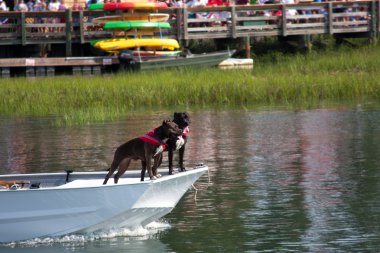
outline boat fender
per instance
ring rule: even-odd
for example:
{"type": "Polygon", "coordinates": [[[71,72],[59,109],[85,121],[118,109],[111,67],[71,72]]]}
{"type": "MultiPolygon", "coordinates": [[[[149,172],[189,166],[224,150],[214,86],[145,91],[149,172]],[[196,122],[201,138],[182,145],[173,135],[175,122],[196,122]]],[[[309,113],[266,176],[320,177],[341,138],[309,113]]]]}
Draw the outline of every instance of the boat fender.
{"type": "Polygon", "coordinates": [[[65,170],[66,172],[66,177],[65,184],[69,182],[69,178],[70,174],[74,171],[72,170],[65,170]]]}

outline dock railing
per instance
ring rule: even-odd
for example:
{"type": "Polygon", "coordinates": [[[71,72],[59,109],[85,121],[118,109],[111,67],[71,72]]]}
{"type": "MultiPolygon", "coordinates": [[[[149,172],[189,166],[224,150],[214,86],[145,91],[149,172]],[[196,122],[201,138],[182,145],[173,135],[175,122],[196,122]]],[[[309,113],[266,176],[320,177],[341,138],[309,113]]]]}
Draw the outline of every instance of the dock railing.
{"type": "MultiPolygon", "coordinates": [[[[380,9],[380,3],[376,0],[368,1],[331,2],[317,3],[304,3],[292,5],[240,5],[224,7],[171,8],[160,11],[171,15],[172,29],[163,34],[182,40],[250,37],[281,36],[321,34],[363,33],[376,37],[379,31],[380,9]]],[[[93,40],[118,36],[123,36],[122,32],[105,31],[102,27],[91,22],[92,18],[118,14],[101,11],[75,11],[68,10],[55,12],[0,12],[0,45],[18,44],[23,45],[33,44],[66,43],[66,54],[71,55],[71,43],[88,43],[93,40]]]]}

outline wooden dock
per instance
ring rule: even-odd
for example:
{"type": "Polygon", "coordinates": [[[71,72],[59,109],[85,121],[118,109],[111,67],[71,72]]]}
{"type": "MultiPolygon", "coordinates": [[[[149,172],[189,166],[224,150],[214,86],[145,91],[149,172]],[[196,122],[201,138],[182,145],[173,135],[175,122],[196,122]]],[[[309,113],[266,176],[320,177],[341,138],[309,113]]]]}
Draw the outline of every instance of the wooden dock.
{"type": "Polygon", "coordinates": [[[115,56],[108,56],[104,57],[64,57],[34,58],[6,58],[0,59],[0,68],[2,77],[10,77],[12,72],[17,68],[20,69],[20,68],[24,69],[27,77],[42,76],[54,76],[56,72],[57,68],[75,75],[99,75],[106,69],[119,64],[119,59],[115,56]]]}
{"type": "MultiPolygon", "coordinates": [[[[272,37],[305,36],[325,34],[344,37],[366,37],[373,40],[378,36],[380,19],[380,4],[378,0],[361,1],[312,3],[306,1],[296,5],[256,5],[220,7],[185,8],[171,8],[160,11],[171,15],[170,21],[172,29],[163,31],[163,35],[178,39],[184,45],[190,40],[203,39],[209,39],[244,38],[248,40],[253,37],[272,37]]],[[[0,51],[0,58],[25,58],[20,61],[27,65],[27,58],[33,57],[36,64],[40,62],[35,55],[31,56],[26,48],[36,46],[44,47],[48,46],[56,48],[46,55],[40,54],[40,56],[55,57],[56,66],[62,61],[57,58],[95,56],[88,52],[84,52],[83,48],[91,48],[90,42],[94,40],[115,37],[124,37],[123,32],[116,32],[106,31],[100,26],[95,25],[90,21],[94,18],[109,15],[115,15],[119,12],[89,11],[75,11],[68,10],[60,12],[0,12],[0,46],[5,49],[0,51]],[[25,55],[20,56],[20,49],[25,55]]],[[[3,62],[0,67],[14,67],[3,62]]]]}

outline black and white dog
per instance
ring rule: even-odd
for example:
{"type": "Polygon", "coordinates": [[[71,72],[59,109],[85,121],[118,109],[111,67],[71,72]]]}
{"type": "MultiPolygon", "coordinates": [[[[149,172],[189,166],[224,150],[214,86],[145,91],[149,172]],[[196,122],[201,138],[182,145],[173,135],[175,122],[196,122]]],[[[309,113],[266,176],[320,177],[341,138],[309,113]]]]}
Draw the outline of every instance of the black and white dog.
{"type": "Polygon", "coordinates": [[[177,150],[179,150],[179,166],[181,171],[186,171],[185,167],[184,166],[184,156],[185,148],[189,131],[190,118],[188,113],[186,112],[175,112],[173,117],[173,122],[177,124],[179,128],[183,130],[182,136],[178,138],[179,139],[175,142],[169,140],[168,145],[165,151],[168,151],[169,173],[169,174],[173,174],[173,152],[177,150]]]}
{"type": "MultiPolygon", "coordinates": [[[[169,152],[168,153],[169,171],[169,175],[173,174],[173,151],[179,151],[179,163],[180,171],[186,171],[184,164],[184,158],[185,146],[187,142],[187,138],[189,131],[189,127],[190,121],[189,114],[185,112],[178,112],[180,113],[175,112],[173,122],[177,124],[178,128],[179,128],[183,131],[181,136],[179,136],[175,139],[169,139],[165,147],[162,145],[157,148],[153,156],[153,158],[165,151],[169,152]]],[[[162,160],[162,155],[160,160],[159,165],[161,164],[162,160]]]]}

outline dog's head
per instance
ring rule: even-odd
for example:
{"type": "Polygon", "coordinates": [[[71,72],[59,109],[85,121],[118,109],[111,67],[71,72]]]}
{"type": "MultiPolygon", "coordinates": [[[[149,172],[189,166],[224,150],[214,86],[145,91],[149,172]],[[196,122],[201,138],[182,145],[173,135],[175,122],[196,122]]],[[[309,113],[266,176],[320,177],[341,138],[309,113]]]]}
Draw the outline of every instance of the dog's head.
{"type": "Polygon", "coordinates": [[[175,112],[173,118],[174,116],[173,122],[175,122],[178,126],[179,128],[184,129],[190,124],[190,118],[188,113],[186,112],[175,112]]]}
{"type": "Polygon", "coordinates": [[[183,131],[174,121],[168,120],[164,120],[161,127],[162,127],[162,132],[165,138],[169,138],[170,139],[174,138],[176,139],[177,137],[182,135],[183,131]]]}

